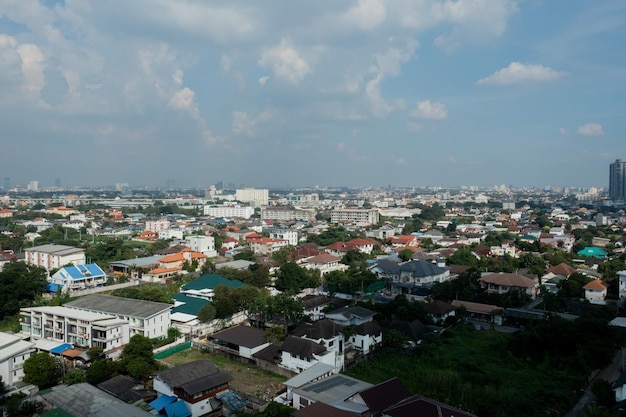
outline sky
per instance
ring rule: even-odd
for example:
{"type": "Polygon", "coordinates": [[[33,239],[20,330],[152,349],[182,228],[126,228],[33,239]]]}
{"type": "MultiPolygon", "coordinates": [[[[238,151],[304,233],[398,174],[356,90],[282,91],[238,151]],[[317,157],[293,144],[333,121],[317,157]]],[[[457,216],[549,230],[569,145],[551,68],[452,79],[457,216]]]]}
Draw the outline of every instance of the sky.
{"type": "Polygon", "coordinates": [[[496,185],[608,187],[608,165],[617,158],[626,160],[626,3],[622,0],[575,1],[567,0],[266,0],[216,1],[203,0],[1,0],[0,5],[0,177],[10,177],[13,185],[39,180],[40,187],[52,186],[58,177],[63,186],[103,186],[126,182],[133,186],[162,186],[173,180],[176,186],[205,188],[220,181],[257,187],[347,186],[351,187],[496,185]]]}

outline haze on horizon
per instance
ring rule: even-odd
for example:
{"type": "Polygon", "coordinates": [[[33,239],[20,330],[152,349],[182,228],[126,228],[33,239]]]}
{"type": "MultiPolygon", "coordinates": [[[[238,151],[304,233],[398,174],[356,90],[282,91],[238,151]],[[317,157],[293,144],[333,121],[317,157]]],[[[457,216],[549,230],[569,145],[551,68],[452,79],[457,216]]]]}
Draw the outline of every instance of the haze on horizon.
{"type": "Polygon", "coordinates": [[[626,3],[622,1],[582,2],[530,0],[381,0],[294,2],[285,0],[267,1],[142,0],[97,2],[86,0],[3,0],[0,5],[0,175],[15,184],[38,180],[43,188],[61,177],[63,185],[100,186],[121,182],[136,185],[164,185],[169,178],[182,187],[206,187],[219,181],[258,187],[347,186],[351,187],[492,185],[537,186],[608,186],[608,165],[617,158],[626,159],[626,54],[626,3]]]}

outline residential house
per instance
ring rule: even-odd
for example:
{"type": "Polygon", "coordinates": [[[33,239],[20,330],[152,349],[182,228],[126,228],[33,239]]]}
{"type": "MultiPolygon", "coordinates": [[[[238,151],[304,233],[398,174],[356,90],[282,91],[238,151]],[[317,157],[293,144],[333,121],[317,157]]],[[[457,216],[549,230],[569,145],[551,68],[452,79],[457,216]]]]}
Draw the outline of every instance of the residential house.
{"type": "Polygon", "coordinates": [[[425,311],[435,324],[441,325],[444,324],[447,318],[455,316],[456,308],[452,305],[446,302],[439,300],[434,300],[423,305],[425,311]]]}
{"type": "Polygon", "coordinates": [[[261,236],[260,238],[249,239],[251,249],[255,254],[264,256],[269,255],[280,250],[280,249],[289,245],[289,241],[282,239],[262,238],[261,236]]]}
{"type": "Polygon", "coordinates": [[[617,272],[619,283],[619,299],[623,301],[626,297],[626,270],[622,270],[617,272]]]}
{"type": "Polygon", "coordinates": [[[325,314],[325,317],[333,322],[342,326],[357,326],[363,323],[372,322],[375,312],[360,306],[350,305],[352,306],[347,306],[333,310],[325,314]]]}
{"type": "Polygon", "coordinates": [[[393,295],[403,294],[408,295],[412,294],[417,287],[431,287],[434,283],[446,281],[455,277],[450,274],[450,269],[442,263],[436,265],[431,262],[420,260],[412,260],[401,264],[391,265],[391,270],[384,271],[390,282],[391,291],[393,295]]]}
{"type": "Polygon", "coordinates": [[[0,332],[0,375],[2,383],[7,387],[11,387],[16,382],[22,381],[24,375],[23,364],[35,351],[34,343],[24,340],[20,336],[3,332],[0,332]]]}
{"type": "Polygon", "coordinates": [[[432,417],[450,416],[451,417],[476,417],[476,415],[459,409],[419,395],[416,395],[385,409],[382,414],[382,417],[405,417],[409,416],[432,417]]]}
{"type": "Polygon", "coordinates": [[[215,248],[215,238],[212,236],[206,236],[194,235],[187,237],[186,242],[189,247],[192,251],[201,253],[208,257],[213,257],[217,256],[217,252],[215,248]]]}
{"type": "Polygon", "coordinates": [[[122,417],[154,417],[151,413],[147,412],[136,406],[125,402],[102,390],[88,383],[84,382],[70,385],[58,385],[48,390],[40,392],[48,408],[52,410],[45,414],[79,417],[107,417],[111,416],[122,417]]]}
{"type": "Polygon", "coordinates": [[[101,347],[105,352],[122,346],[129,342],[130,338],[129,322],[118,318],[112,315],[87,311],[80,311],[72,308],[57,306],[47,307],[29,307],[20,309],[20,317],[21,335],[33,341],[43,339],[55,342],[59,345],[68,344],[86,348],[101,347]]]}
{"type": "Polygon", "coordinates": [[[79,265],[64,266],[48,278],[48,290],[55,293],[60,290],[64,293],[68,294],[74,291],[78,291],[102,286],[106,285],[107,279],[106,273],[96,264],[81,264],[79,265]]]}
{"type": "Polygon", "coordinates": [[[551,273],[555,275],[561,275],[567,277],[568,277],[575,272],[577,272],[576,268],[574,268],[569,265],[565,263],[560,263],[560,264],[549,268],[546,273],[551,273]]]}
{"type": "Polygon", "coordinates": [[[98,294],[92,294],[77,299],[65,304],[66,308],[109,315],[114,316],[129,323],[130,327],[130,336],[137,334],[150,338],[166,338],[168,335],[168,330],[171,326],[171,321],[170,316],[173,305],[164,303],[143,300],[139,300],[98,294]]]}
{"type": "Polygon", "coordinates": [[[465,309],[464,316],[467,318],[476,321],[490,323],[494,323],[497,313],[503,311],[503,309],[495,305],[484,304],[459,300],[454,300],[450,303],[458,310],[461,306],[464,311],[465,309]]]}
{"type": "Polygon", "coordinates": [[[213,299],[215,288],[219,285],[224,285],[233,288],[237,288],[247,285],[239,280],[231,280],[222,276],[213,274],[204,274],[197,279],[182,286],[180,292],[189,296],[204,299],[210,301],[213,299]]]}
{"type": "Polygon", "coordinates": [[[333,374],[325,378],[311,382],[292,390],[293,396],[292,406],[297,410],[301,409],[315,403],[320,402],[342,410],[350,412],[356,415],[360,415],[368,410],[368,406],[362,403],[349,401],[349,399],[359,392],[374,386],[375,385],[341,374],[333,374]]]}
{"type": "Polygon", "coordinates": [[[293,400],[293,390],[301,387],[309,383],[320,380],[338,372],[338,369],[332,365],[321,363],[316,363],[316,364],[294,376],[283,383],[287,388],[284,399],[285,398],[290,405],[293,400]]]}
{"type": "Polygon", "coordinates": [[[592,304],[604,305],[606,303],[605,298],[606,300],[607,290],[608,286],[600,280],[593,280],[583,286],[585,293],[585,299],[592,304]]]}
{"type": "Polygon", "coordinates": [[[367,355],[376,349],[382,346],[383,332],[382,327],[375,323],[371,322],[365,322],[353,327],[354,333],[349,336],[348,343],[355,351],[363,355],[367,355]]]}
{"type": "Polygon", "coordinates": [[[276,229],[269,232],[269,237],[273,239],[285,240],[289,243],[287,244],[296,247],[299,242],[299,235],[297,231],[289,229],[276,229]]]}
{"type": "Polygon", "coordinates": [[[329,254],[331,253],[323,253],[316,256],[314,256],[305,260],[303,265],[306,269],[311,270],[318,270],[321,276],[333,271],[343,271],[348,269],[348,265],[343,264],[340,262],[342,258],[329,254]]]}
{"type": "Polygon", "coordinates": [[[159,395],[159,399],[163,396],[171,397],[175,397],[184,403],[186,409],[192,417],[197,417],[221,411],[222,405],[216,396],[230,389],[229,384],[233,379],[231,375],[221,370],[208,360],[202,359],[157,372],[153,379],[154,389],[159,395]]]}
{"type": "Polygon", "coordinates": [[[209,337],[218,349],[225,350],[228,352],[234,353],[243,358],[251,359],[254,354],[268,347],[270,343],[265,336],[265,331],[253,327],[242,325],[238,325],[218,332],[213,334],[209,337]]]}
{"type": "Polygon", "coordinates": [[[65,265],[72,264],[77,265],[86,263],[85,254],[85,249],[64,245],[46,244],[25,249],[25,263],[32,265],[39,266],[47,270],[50,270],[60,268],[65,265]]]}
{"type": "Polygon", "coordinates": [[[484,276],[479,279],[479,284],[489,292],[491,293],[504,294],[513,289],[518,289],[521,293],[525,293],[533,299],[536,297],[538,290],[538,280],[536,276],[532,278],[524,275],[512,273],[491,273],[484,276]]]}
{"type": "Polygon", "coordinates": [[[288,335],[279,348],[280,356],[280,366],[298,373],[309,368],[315,364],[320,362],[336,367],[336,355],[334,351],[327,350],[325,346],[310,340],[291,335],[288,335]]]}
{"type": "Polygon", "coordinates": [[[0,218],[9,218],[13,217],[13,211],[9,209],[0,209],[0,218]]]}
{"type": "Polygon", "coordinates": [[[306,323],[294,330],[292,334],[295,336],[310,340],[324,347],[329,351],[334,353],[335,359],[334,366],[338,369],[343,369],[344,362],[345,339],[342,332],[343,326],[339,325],[328,319],[325,318],[311,323],[306,323]]]}
{"type": "Polygon", "coordinates": [[[577,252],[577,255],[582,256],[591,257],[599,259],[606,259],[607,257],[607,253],[601,249],[596,247],[585,247],[585,248],[577,252]]]}
{"type": "Polygon", "coordinates": [[[313,321],[319,320],[325,317],[324,311],[327,307],[332,305],[333,301],[331,298],[323,295],[307,295],[301,299],[302,304],[304,316],[313,321]]]}
{"type": "Polygon", "coordinates": [[[192,268],[196,271],[200,270],[206,262],[207,256],[200,252],[193,251],[189,248],[183,248],[180,252],[164,256],[158,260],[158,266],[143,275],[142,280],[154,282],[160,282],[176,274],[187,273],[187,268],[192,268]]]}

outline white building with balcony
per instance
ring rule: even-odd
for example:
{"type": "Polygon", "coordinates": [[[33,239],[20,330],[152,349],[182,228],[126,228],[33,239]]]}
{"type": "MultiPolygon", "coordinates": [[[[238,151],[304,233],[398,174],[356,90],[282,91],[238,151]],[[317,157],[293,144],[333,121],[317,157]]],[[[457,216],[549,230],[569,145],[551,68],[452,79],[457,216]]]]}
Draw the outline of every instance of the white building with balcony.
{"type": "Polygon", "coordinates": [[[24,361],[30,357],[35,351],[34,343],[24,340],[19,336],[12,334],[0,332],[0,375],[2,382],[6,386],[11,386],[16,382],[22,381],[24,374],[23,367],[24,361]]]}
{"type": "Polygon", "coordinates": [[[65,308],[86,312],[90,312],[112,316],[126,321],[130,326],[130,336],[137,334],[150,338],[166,338],[168,330],[171,326],[170,314],[174,304],[163,303],[96,294],[91,294],[65,304],[65,308]]]}
{"type": "Polygon", "coordinates": [[[30,307],[20,309],[20,316],[21,336],[26,337],[33,341],[41,339],[70,344],[84,348],[99,347],[106,351],[123,346],[130,341],[129,323],[112,315],[77,310],[60,306],[47,306],[43,307],[30,307]]]}

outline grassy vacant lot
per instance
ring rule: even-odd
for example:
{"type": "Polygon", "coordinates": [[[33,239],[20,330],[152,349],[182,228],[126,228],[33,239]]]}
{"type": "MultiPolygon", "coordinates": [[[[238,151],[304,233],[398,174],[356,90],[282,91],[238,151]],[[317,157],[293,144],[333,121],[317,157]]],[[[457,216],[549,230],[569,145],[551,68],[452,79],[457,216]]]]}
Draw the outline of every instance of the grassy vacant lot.
{"type": "Polygon", "coordinates": [[[208,359],[221,369],[227,372],[235,378],[230,384],[233,389],[253,395],[266,400],[271,400],[280,391],[285,387],[282,384],[287,378],[240,362],[231,360],[222,356],[205,352],[194,348],[190,348],[163,359],[160,361],[172,366],[178,365],[200,359],[208,359]]]}
{"type": "Polygon", "coordinates": [[[513,336],[489,330],[477,331],[470,327],[460,326],[436,339],[426,343],[413,353],[401,354],[394,351],[382,351],[371,359],[347,372],[352,376],[374,383],[398,376],[410,392],[420,394],[469,411],[481,417],[507,417],[560,416],[565,415],[575,400],[576,390],[584,384],[585,372],[582,368],[578,371],[566,370],[560,366],[558,358],[547,358],[541,362],[514,357],[510,350],[510,343],[513,336]]]}

